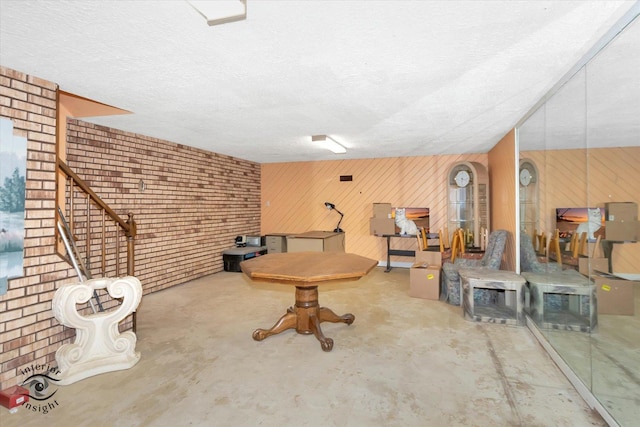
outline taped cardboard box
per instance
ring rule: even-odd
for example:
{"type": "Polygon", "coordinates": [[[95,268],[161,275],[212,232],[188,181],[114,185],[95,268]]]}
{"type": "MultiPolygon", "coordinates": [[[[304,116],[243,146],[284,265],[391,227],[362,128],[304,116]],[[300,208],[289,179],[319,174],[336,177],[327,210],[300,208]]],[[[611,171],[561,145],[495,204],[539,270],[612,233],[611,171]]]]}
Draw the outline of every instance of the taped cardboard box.
{"type": "Polygon", "coordinates": [[[609,203],[605,203],[605,221],[638,221],[638,205],[634,202],[611,202],[609,203]]]}
{"type": "Polygon", "coordinates": [[[442,266],[442,253],[438,251],[416,251],[415,256],[415,263],[427,263],[434,266],[442,266]]]}
{"type": "Polygon", "coordinates": [[[379,235],[395,234],[396,228],[394,219],[386,218],[370,218],[370,235],[379,235]]]}
{"type": "Polygon", "coordinates": [[[388,219],[392,218],[392,208],[391,203],[373,203],[373,217],[376,218],[383,218],[388,219]]]}
{"type": "Polygon", "coordinates": [[[637,235],[640,228],[638,221],[630,220],[625,221],[605,221],[605,239],[613,241],[637,241],[638,237],[637,235]]]}
{"type": "Polygon", "coordinates": [[[440,265],[431,265],[427,262],[419,262],[414,264],[410,269],[410,279],[409,296],[419,298],[434,300],[439,300],[440,290],[440,265]]]}
{"type": "Polygon", "coordinates": [[[584,275],[587,276],[594,274],[594,270],[601,272],[608,272],[608,258],[579,258],[578,261],[579,272],[584,275]]]}
{"type": "Polygon", "coordinates": [[[596,286],[597,298],[597,308],[598,314],[629,315],[634,315],[634,287],[640,286],[640,282],[622,279],[609,275],[600,275],[592,276],[596,286]]]}

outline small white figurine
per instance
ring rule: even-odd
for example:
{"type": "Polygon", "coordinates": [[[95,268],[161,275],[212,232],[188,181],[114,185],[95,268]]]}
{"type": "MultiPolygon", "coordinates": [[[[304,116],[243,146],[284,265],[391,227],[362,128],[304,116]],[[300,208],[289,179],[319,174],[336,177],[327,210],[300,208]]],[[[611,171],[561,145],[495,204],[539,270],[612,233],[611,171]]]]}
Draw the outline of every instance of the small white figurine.
{"type": "Polygon", "coordinates": [[[577,227],[576,232],[579,236],[583,232],[587,232],[588,240],[595,240],[594,233],[601,228],[602,223],[601,214],[601,210],[598,208],[588,208],[588,212],[587,216],[589,221],[582,223],[577,227]]]}
{"type": "Polygon", "coordinates": [[[400,229],[400,234],[408,234],[413,235],[417,234],[417,227],[414,221],[406,219],[406,214],[404,208],[396,208],[395,213],[395,223],[400,229]]]}

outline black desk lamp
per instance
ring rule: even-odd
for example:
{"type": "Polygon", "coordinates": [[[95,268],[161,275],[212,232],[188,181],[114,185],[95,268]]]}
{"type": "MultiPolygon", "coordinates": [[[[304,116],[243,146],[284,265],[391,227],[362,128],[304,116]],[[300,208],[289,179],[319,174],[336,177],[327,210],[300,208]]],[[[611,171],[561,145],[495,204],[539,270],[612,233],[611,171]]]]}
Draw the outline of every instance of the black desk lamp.
{"type": "Polygon", "coordinates": [[[334,232],[342,232],[344,231],[340,228],[340,224],[344,215],[343,214],[343,213],[336,209],[335,205],[334,204],[329,202],[325,202],[325,206],[330,210],[334,210],[341,215],[341,217],[335,229],[334,228],[334,232]]]}

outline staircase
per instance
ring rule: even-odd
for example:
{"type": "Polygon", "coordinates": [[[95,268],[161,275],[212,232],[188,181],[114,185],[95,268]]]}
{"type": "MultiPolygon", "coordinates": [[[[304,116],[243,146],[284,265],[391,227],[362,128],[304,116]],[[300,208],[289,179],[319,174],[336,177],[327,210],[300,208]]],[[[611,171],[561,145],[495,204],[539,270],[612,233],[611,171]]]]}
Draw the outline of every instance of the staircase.
{"type": "MultiPolygon", "coordinates": [[[[56,221],[58,234],[57,249],[75,270],[80,282],[96,277],[109,277],[134,276],[135,264],[135,249],[136,225],[132,213],[128,213],[128,220],[124,220],[110,207],[79,177],[62,160],[58,159],[58,173],[64,176],[64,199],[58,202],[56,221]]],[[[101,295],[95,290],[93,297],[90,301],[90,308],[94,313],[107,310],[119,304],[118,300],[110,299],[104,290],[101,295]],[[101,297],[109,299],[103,303],[101,297]]],[[[136,333],[136,313],[133,312],[133,332],[136,333]]]]}

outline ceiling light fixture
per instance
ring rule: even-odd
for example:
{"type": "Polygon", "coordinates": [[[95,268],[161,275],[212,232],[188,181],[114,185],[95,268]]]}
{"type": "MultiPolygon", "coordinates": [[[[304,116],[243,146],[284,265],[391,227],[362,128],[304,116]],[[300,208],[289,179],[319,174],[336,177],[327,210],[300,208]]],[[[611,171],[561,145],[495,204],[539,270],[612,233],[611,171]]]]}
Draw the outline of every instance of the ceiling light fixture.
{"type": "Polygon", "coordinates": [[[245,20],[247,16],[247,11],[246,0],[218,0],[214,1],[198,0],[187,0],[187,3],[206,19],[209,26],[219,25],[238,21],[245,20]]]}
{"type": "Polygon", "coordinates": [[[339,154],[346,153],[346,148],[328,136],[326,135],[313,135],[312,138],[312,142],[317,142],[321,144],[324,148],[328,149],[334,153],[339,154]]]}

